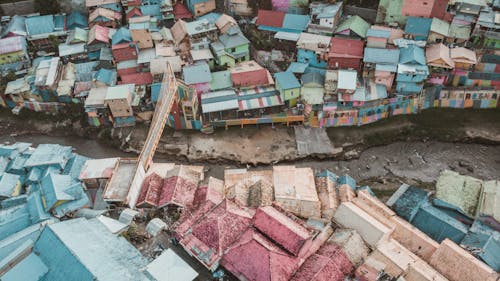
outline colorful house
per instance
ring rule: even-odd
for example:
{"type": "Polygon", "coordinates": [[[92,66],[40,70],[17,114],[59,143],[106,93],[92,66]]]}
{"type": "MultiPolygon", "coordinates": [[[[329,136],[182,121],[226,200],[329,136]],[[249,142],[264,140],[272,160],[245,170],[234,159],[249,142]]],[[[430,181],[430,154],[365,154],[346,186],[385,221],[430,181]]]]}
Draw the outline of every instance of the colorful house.
{"type": "Polygon", "coordinates": [[[356,16],[351,16],[341,22],[337,27],[334,33],[337,35],[342,35],[350,37],[360,38],[364,39],[370,26],[366,21],[359,16],[355,15],[356,16]]]}
{"type": "Polygon", "coordinates": [[[432,43],[440,43],[445,42],[447,37],[448,37],[450,25],[448,22],[442,20],[437,18],[433,18],[432,21],[427,42],[432,43]]]}
{"type": "Polygon", "coordinates": [[[332,35],[340,21],[342,14],[343,2],[340,2],[332,4],[318,2],[314,2],[309,5],[311,19],[307,31],[311,33],[323,35],[332,35]]]}
{"type": "Polygon", "coordinates": [[[64,15],[46,15],[40,16],[27,17],[25,21],[26,26],[27,40],[35,47],[39,50],[46,50],[55,49],[57,42],[62,43],[66,39],[67,32],[65,24],[66,18],[64,15]],[[48,38],[55,38],[55,41],[48,38]]]}
{"type": "Polygon", "coordinates": [[[389,24],[393,23],[404,24],[406,21],[407,17],[402,14],[402,8],[404,4],[405,0],[381,0],[379,3],[377,12],[376,23],[384,23],[389,24]]]}
{"type": "Polygon", "coordinates": [[[309,16],[305,15],[290,14],[278,11],[259,10],[258,12],[256,24],[260,30],[272,32],[280,32],[300,33],[306,31],[309,21],[309,16]]]}
{"type": "Polygon", "coordinates": [[[435,18],[444,19],[446,15],[446,11],[448,3],[448,0],[433,0],[429,1],[411,0],[404,0],[404,3],[401,9],[401,13],[403,16],[418,17],[431,18],[435,18]]]}
{"type": "Polygon", "coordinates": [[[0,40],[0,69],[1,73],[6,74],[11,71],[17,72],[25,69],[29,67],[30,63],[30,58],[28,54],[27,45],[26,39],[21,36],[13,36],[1,39],[0,40]]]}
{"type": "Polygon", "coordinates": [[[300,95],[301,86],[299,82],[295,76],[290,72],[279,72],[274,75],[275,79],[276,89],[280,92],[281,100],[287,102],[291,108],[296,105],[297,99],[300,95]]]}
{"type": "Polygon", "coordinates": [[[91,28],[95,25],[100,25],[105,27],[114,28],[115,28],[120,25],[122,16],[120,12],[117,12],[110,9],[107,9],[99,7],[90,13],[89,16],[88,23],[89,21],[89,27],[91,28]]]}
{"type": "Polygon", "coordinates": [[[451,57],[451,53],[449,48],[443,44],[440,43],[427,46],[426,51],[426,59],[427,63],[431,68],[429,82],[433,84],[441,85],[445,83],[448,78],[449,70],[454,68],[455,64],[451,57]]]}
{"type": "Polygon", "coordinates": [[[250,59],[249,42],[248,40],[237,27],[231,27],[227,32],[219,37],[219,41],[216,41],[210,44],[211,48],[213,52],[216,56],[216,60],[217,64],[222,66],[226,65],[232,67],[237,63],[244,61],[248,61],[250,59]]]}
{"type": "Polygon", "coordinates": [[[132,84],[125,84],[123,85],[115,86],[107,88],[106,95],[104,99],[104,104],[108,107],[112,117],[113,127],[117,127],[134,126],[135,122],[134,113],[132,107],[132,103],[134,98],[135,92],[135,86],[132,84]]]}
{"type": "Polygon", "coordinates": [[[68,30],[73,30],[76,28],[86,29],[89,27],[87,18],[85,15],[78,11],[74,11],[67,15],[66,22],[66,26],[68,30]]]}
{"type": "Polygon", "coordinates": [[[301,33],[299,39],[296,44],[297,50],[297,62],[303,63],[307,64],[312,67],[325,69],[327,66],[327,55],[329,48],[331,37],[327,36],[307,33],[301,33]]]}
{"type": "Polygon", "coordinates": [[[191,86],[195,88],[199,96],[200,95],[210,91],[211,72],[209,66],[206,62],[203,62],[183,67],[182,75],[184,83],[191,86]]]}
{"type": "Polygon", "coordinates": [[[400,48],[400,52],[397,79],[396,77],[397,85],[397,92],[404,94],[420,93],[423,88],[423,85],[429,74],[429,70],[426,63],[425,53],[424,49],[410,44],[407,48],[400,48]]]}
{"type": "Polygon", "coordinates": [[[328,67],[332,69],[347,69],[351,68],[357,70],[361,70],[361,61],[363,57],[364,43],[362,40],[350,39],[345,38],[333,37],[330,44],[330,50],[328,54],[328,67]]]}
{"type": "Polygon", "coordinates": [[[370,28],[367,32],[367,36],[366,40],[367,42],[366,46],[368,47],[375,48],[386,48],[387,45],[390,37],[391,36],[391,32],[389,30],[385,30],[377,29],[370,28]]]}
{"type": "Polygon", "coordinates": [[[385,85],[388,91],[391,89],[395,74],[397,71],[397,65],[399,62],[399,57],[400,53],[399,49],[389,49],[369,48],[365,48],[364,55],[364,70],[363,77],[373,78],[377,84],[381,84],[385,85]]]}
{"type": "Polygon", "coordinates": [[[405,29],[405,33],[413,39],[416,40],[421,40],[426,41],[428,38],[430,30],[432,23],[432,19],[428,18],[414,17],[409,16],[407,20],[405,29]]]}
{"type": "Polygon", "coordinates": [[[98,60],[102,48],[106,48],[110,46],[110,38],[109,34],[110,32],[108,28],[98,25],[94,25],[90,30],[88,34],[87,50],[90,60],[98,60]]]}
{"type": "Polygon", "coordinates": [[[233,84],[235,88],[251,88],[259,86],[267,86],[275,84],[269,71],[254,61],[249,61],[247,62],[242,62],[235,65],[231,70],[231,77],[233,84]]]}
{"type": "Polygon", "coordinates": [[[477,62],[476,53],[475,51],[462,47],[451,48],[450,53],[451,59],[455,62],[455,67],[463,69],[469,69],[473,67],[477,62]]]}

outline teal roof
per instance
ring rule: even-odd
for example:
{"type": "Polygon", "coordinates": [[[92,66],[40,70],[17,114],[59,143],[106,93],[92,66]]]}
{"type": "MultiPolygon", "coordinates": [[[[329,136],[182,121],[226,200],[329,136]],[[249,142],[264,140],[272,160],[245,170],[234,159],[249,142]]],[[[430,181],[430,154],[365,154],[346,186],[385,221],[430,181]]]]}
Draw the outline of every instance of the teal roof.
{"type": "Polygon", "coordinates": [[[63,169],[71,156],[72,148],[68,146],[63,146],[56,144],[40,144],[35,150],[25,163],[25,167],[32,168],[30,167],[45,166],[54,165],[61,169],[63,169]]]}
{"type": "Polygon", "coordinates": [[[11,197],[15,190],[16,186],[20,183],[21,177],[18,175],[8,173],[4,173],[0,179],[0,197],[11,197]]]}
{"type": "Polygon", "coordinates": [[[280,72],[275,74],[274,74],[276,82],[277,83],[279,83],[280,87],[284,90],[299,88],[301,87],[301,86],[298,80],[294,75],[292,72],[280,72]]]}
{"type": "Polygon", "coordinates": [[[365,38],[369,28],[370,28],[370,24],[368,24],[365,20],[360,17],[356,15],[348,18],[340,23],[338,27],[336,28],[335,33],[338,33],[348,29],[362,38],[365,38]]]}
{"type": "Polygon", "coordinates": [[[67,201],[77,199],[67,190],[75,184],[75,183],[71,177],[67,175],[61,175],[50,173],[42,179],[42,185],[41,190],[46,203],[46,207],[45,210],[49,210],[59,201],[67,201]]]}
{"type": "Polygon", "coordinates": [[[183,67],[183,79],[185,83],[189,85],[203,83],[207,83],[211,81],[211,76],[210,69],[208,64],[204,62],[200,63],[199,63],[192,65],[183,67]]]}
{"type": "Polygon", "coordinates": [[[2,281],[17,281],[21,280],[26,281],[36,281],[43,280],[43,278],[48,271],[47,267],[42,261],[35,253],[31,253],[3,275],[2,277],[2,281]]]}
{"type": "Polygon", "coordinates": [[[363,59],[365,63],[386,64],[394,65],[398,64],[399,60],[399,56],[400,52],[399,49],[391,49],[369,48],[365,48],[364,55],[364,59],[363,59]]]}
{"type": "Polygon", "coordinates": [[[68,175],[72,177],[73,179],[78,180],[81,171],[83,166],[87,160],[91,159],[90,158],[76,154],[73,154],[73,156],[68,162],[65,168],[62,173],[64,175],[68,175]]]}
{"type": "Polygon", "coordinates": [[[414,17],[408,17],[405,29],[405,33],[410,34],[415,36],[417,40],[426,40],[429,34],[432,22],[432,19],[428,18],[414,17]]]}
{"type": "Polygon", "coordinates": [[[217,91],[219,90],[232,88],[233,84],[232,83],[230,71],[220,71],[218,72],[214,72],[210,74],[212,78],[210,83],[210,87],[211,91],[217,91]]]}
{"type": "Polygon", "coordinates": [[[132,42],[132,39],[130,31],[125,27],[120,27],[122,28],[118,29],[112,37],[112,44],[114,45],[122,43],[131,42],[132,42]]]}
{"type": "Polygon", "coordinates": [[[68,30],[70,30],[76,28],[88,28],[88,17],[85,15],[77,11],[74,11],[68,15],[66,19],[67,19],[66,25],[68,30]]]}
{"type": "Polygon", "coordinates": [[[25,19],[26,29],[29,36],[50,33],[54,32],[55,28],[54,17],[53,15],[46,15],[44,16],[39,16],[29,17],[25,19]]]}
{"type": "Polygon", "coordinates": [[[309,15],[288,14],[287,12],[284,17],[282,28],[287,29],[300,31],[304,31],[306,30],[309,23],[310,19],[309,15]]]}
{"type": "Polygon", "coordinates": [[[286,71],[289,72],[302,74],[305,73],[306,69],[308,66],[308,64],[304,63],[296,62],[292,62],[289,66],[286,71]]]}
{"type": "Polygon", "coordinates": [[[426,62],[425,53],[424,49],[414,45],[409,45],[408,47],[404,48],[400,48],[400,50],[399,63],[406,64],[413,64],[426,65],[426,62]]]}

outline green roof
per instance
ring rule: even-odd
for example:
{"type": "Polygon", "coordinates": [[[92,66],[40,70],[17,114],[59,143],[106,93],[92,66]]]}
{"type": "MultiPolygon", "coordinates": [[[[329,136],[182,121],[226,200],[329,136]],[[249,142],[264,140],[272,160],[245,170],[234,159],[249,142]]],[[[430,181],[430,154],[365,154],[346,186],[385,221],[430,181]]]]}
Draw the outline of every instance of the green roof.
{"type": "Polygon", "coordinates": [[[450,25],[448,22],[442,20],[437,18],[434,18],[433,17],[430,31],[436,33],[446,36],[447,36],[449,31],[450,25]]]}
{"type": "Polygon", "coordinates": [[[210,84],[210,89],[211,91],[215,91],[224,89],[228,89],[232,87],[232,82],[231,78],[230,71],[218,71],[220,72],[215,72],[211,73],[212,78],[210,84]]]}
{"type": "Polygon", "coordinates": [[[360,17],[356,15],[350,17],[342,22],[341,23],[337,28],[335,32],[337,33],[343,31],[347,29],[349,29],[360,37],[365,38],[368,30],[370,28],[370,24],[368,23],[360,17]]]}
{"type": "Polygon", "coordinates": [[[482,181],[468,176],[461,175],[452,171],[446,170],[443,171],[438,179],[436,186],[436,198],[440,199],[459,208],[471,217],[475,217],[482,188],[482,181]]]}

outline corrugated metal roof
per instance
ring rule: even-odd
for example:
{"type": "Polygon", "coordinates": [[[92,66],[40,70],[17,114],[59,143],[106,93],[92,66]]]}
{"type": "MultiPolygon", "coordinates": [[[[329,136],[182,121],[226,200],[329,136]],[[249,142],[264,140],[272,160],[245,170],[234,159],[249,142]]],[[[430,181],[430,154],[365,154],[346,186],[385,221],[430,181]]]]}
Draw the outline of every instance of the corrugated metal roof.
{"type": "Polygon", "coordinates": [[[357,85],[357,72],[352,70],[339,70],[338,73],[338,88],[340,89],[355,90],[357,85]]]}
{"type": "Polygon", "coordinates": [[[231,88],[233,84],[232,83],[230,72],[230,71],[225,70],[227,71],[212,72],[211,74],[212,78],[210,84],[210,88],[213,92],[214,91],[231,88]]]}
{"type": "Polygon", "coordinates": [[[112,39],[112,44],[114,45],[127,42],[131,42],[132,41],[132,37],[130,32],[126,27],[122,27],[119,29],[113,34],[112,39]]]}
{"type": "Polygon", "coordinates": [[[387,64],[396,65],[399,61],[399,53],[400,53],[399,49],[389,49],[369,48],[365,48],[364,53],[364,62],[366,63],[387,64]]]}
{"type": "Polygon", "coordinates": [[[26,40],[24,37],[20,36],[12,36],[14,37],[9,37],[1,39],[0,40],[0,54],[6,54],[25,50],[26,46],[26,40]]]}
{"type": "Polygon", "coordinates": [[[289,32],[279,31],[274,36],[275,39],[286,40],[290,41],[297,42],[300,36],[300,34],[298,33],[293,33],[289,32]]]}
{"type": "Polygon", "coordinates": [[[304,73],[308,65],[309,64],[297,62],[292,62],[289,66],[287,70],[288,71],[293,73],[297,73],[301,74],[304,73]]]}
{"type": "Polygon", "coordinates": [[[64,57],[62,56],[66,56],[83,53],[87,50],[85,50],[86,45],[85,43],[82,43],[78,44],[59,44],[58,48],[59,50],[59,56],[64,57]]]}
{"type": "Polygon", "coordinates": [[[195,279],[199,274],[192,268],[180,257],[176,253],[170,249],[167,249],[157,258],[147,266],[146,270],[148,273],[150,275],[158,281],[170,281],[171,276],[175,276],[177,281],[191,281],[195,279]],[[166,271],[169,274],[165,274],[166,271]]]}
{"type": "Polygon", "coordinates": [[[450,204],[457,206],[467,214],[472,217],[476,216],[480,196],[482,188],[482,183],[480,180],[470,177],[461,175],[453,171],[445,170],[440,175],[436,184],[436,198],[440,199],[450,204]]]}
{"type": "Polygon", "coordinates": [[[348,18],[340,23],[338,27],[336,28],[335,33],[340,33],[346,30],[350,30],[354,33],[362,38],[365,38],[368,30],[370,28],[370,24],[368,24],[365,20],[360,17],[356,15],[348,18]]]}
{"type": "Polygon", "coordinates": [[[207,20],[196,20],[198,21],[188,22],[185,23],[186,31],[188,35],[192,36],[203,33],[217,30],[217,28],[215,24],[211,23],[207,20]]]}
{"type": "Polygon", "coordinates": [[[189,85],[201,83],[207,83],[211,81],[211,76],[210,69],[207,63],[203,62],[192,65],[183,67],[183,79],[185,83],[189,85]]]}
{"type": "Polygon", "coordinates": [[[156,52],[155,48],[150,48],[146,49],[143,49],[139,51],[137,62],[138,64],[145,63],[150,63],[152,59],[154,59],[156,56],[156,52]]]}
{"type": "Polygon", "coordinates": [[[419,36],[428,37],[432,22],[432,19],[428,18],[412,17],[408,17],[405,29],[405,33],[415,35],[415,36],[419,36]]]}
{"type": "Polygon", "coordinates": [[[406,64],[415,64],[426,65],[426,61],[424,49],[414,45],[409,45],[408,47],[404,48],[400,48],[399,63],[406,64]]]}
{"type": "Polygon", "coordinates": [[[309,23],[310,19],[309,15],[288,14],[285,14],[283,21],[282,27],[285,29],[289,29],[299,31],[304,31],[306,30],[309,23]]]}
{"type": "Polygon", "coordinates": [[[274,74],[276,83],[279,83],[281,88],[285,90],[289,89],[300,88],[300,84],[298,80],[292,72],[280,72],[274,74]]]}
{"type": "Polygon", "coordinates": [[[284,19],[285,17],[285,13],[276,11],[260,10],[258,12],[256,24],[258,25],[276,27],[281,28],[283,25],[284,19]]]}
{"type": "Polygon", "coordinates": [[[95,73],[94,79],[105,84],[109,86],[113,86],[116,85],[117,77],[117,75],[116,70],[113,70],[102,68],[95,73]]]}
{"type": "Polygon", "coordinates": [[[430,29],[431,32],[434,32],[441,35],[447,36],[449,31],[450,24],[447,22],[437,18],[433,18],[432,21],[430,29]]]}
{"type": "Polygon", "coordinates": [[[239,108],[238,102],[238,98],[234,90],[224,90],[222,91],[213,92],[207,93],[202,95],[201,99],[202,107],[202,112],[207,113],[223,111],[228,110],[235,110],[239,108]]]}
{"type": "Polygon", "coordinates": [[[39,16],[29,17],[25,19],[26,29],[29,36],[30,36],[49,33],[54,32],[55,28],[54,20],[54,16],[52,15],[46,15],[44,16],[39,16]]]}
{"type": "Polygon", "coordinates": [[[35,253],[31,253],[10,269],[2,276],[2,280],[7,281],[15,281],[19,280],[28,281],[33,281],[42,280],[45,275],[49,270],[43,262],[35,253]]]}
{"type": "Polygon", "coordinates": [[[223,44],[225,49],[228,49],[233,48],[247,44],[249,44],[249,40],[240,32],[233,34],[229,34],[229,32],[224,34],[219,37],[220,42],[223,44]]]}

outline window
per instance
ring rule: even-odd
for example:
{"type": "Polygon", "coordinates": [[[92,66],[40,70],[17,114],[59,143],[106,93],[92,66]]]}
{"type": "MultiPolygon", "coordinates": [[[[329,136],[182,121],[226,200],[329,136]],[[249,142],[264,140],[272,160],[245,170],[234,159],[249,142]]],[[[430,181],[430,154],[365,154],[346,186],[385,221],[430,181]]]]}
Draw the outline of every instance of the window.
{"type": "Polygon", "coordinates": [[[230,51],[234,53],[235,51],[236,53],[236,48],[231,48],[230,51]]]}

